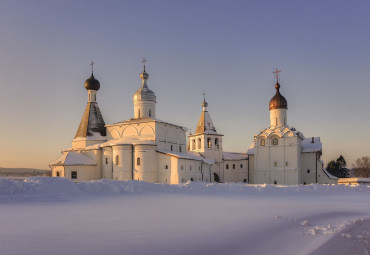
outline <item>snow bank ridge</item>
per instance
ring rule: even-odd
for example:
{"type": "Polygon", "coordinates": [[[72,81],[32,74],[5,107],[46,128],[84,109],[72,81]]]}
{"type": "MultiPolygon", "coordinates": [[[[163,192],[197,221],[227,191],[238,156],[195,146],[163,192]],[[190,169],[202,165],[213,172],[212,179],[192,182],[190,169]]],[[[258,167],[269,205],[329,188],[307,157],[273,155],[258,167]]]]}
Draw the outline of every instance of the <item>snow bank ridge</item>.
{"type": "Polygon", "coordinates": [[[49,201],[68,200],[73,198],[82,196],[101,195],[141,194],[146,193],[165,193],[188,194],[225,196],[244,196],[270,194],[278,196],[297,195],[338,195],[338,193],[345,195],[353,192],[370,193],[370,186],[360,185],[361,186],[329,185],[317,185],[319,184],[287,186],[277,185],[250,185],[242,183],[228,183],[222,184],[214,183],[192,182],[176,185],[160,184],[148,183],[140,181],[117,181],[105,179],[101,180],[76,183],[64,178],[42,177],[30,177],[23,181],[9,180],[0,178],[0,202],[25,201],[32,201],[36,200],[43,201],[49,201]]]}

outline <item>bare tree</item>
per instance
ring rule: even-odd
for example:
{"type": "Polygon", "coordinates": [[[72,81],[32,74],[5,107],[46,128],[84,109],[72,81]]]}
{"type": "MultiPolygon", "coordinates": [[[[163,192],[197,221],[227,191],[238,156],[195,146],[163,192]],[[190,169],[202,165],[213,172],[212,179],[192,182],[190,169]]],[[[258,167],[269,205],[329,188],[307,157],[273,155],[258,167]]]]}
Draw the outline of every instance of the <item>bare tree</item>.
{"type": "Polygon", "coordinates": [[[353,167],[353,171],[356,177],[360,177],[369,178],[370,176],[370,157],[365,156],[361,158],[358,158],[352,166],[353,167]]]}

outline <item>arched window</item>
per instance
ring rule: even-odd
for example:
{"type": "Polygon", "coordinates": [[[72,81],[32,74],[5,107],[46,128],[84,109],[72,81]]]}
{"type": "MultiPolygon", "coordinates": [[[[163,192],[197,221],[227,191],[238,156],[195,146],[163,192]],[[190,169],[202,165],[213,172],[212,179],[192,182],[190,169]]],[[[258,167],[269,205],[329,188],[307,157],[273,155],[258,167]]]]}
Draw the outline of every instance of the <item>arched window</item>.
{"type": "Polygon", "coordinates": [[[201,149],[201,142],[202,142],[201,138],[198,138],[198,149],[201,149]]]}
{"type": "Polygon", "coordinates": [[[108,158],[105,158],[105,164],[108,164],[108,158]]]}
{"type": "Polygon", "coordinates": [[[274,145],[278,145],[278,139],[277,138],[273,138],[272,143],[274,145]]]}
{"type": "Polygon", "coordinates": [[[262,139],[260,141],[260,146],[265,146],[265,141],[266,140],[262,139]]]}
{"type": "Polygon", "coordinates": [[[96,93],[94,96],[94,101],[96,101],[96,93]]]}
{"type": "Polygon", "coordinates": [[[207,140],[208,148],[212,148],[212,143],[211,138],[207,138],[207,140]]]}
{"type": "Polygon", "coordinates": [[[57,177],[61,176],[60,175],[59,171],[57,171],[56,174],[57,177]]]}
{"type": "Polygon", "coordinates": [[[118,167],[119,163],[119,155],[116,155],[116,164],[118,167]]]}
{"type": "Polygon", "coordinates": [[[235,164],[233,164],[233,169],[235,169],[235,164]]]}
{"type": "Polygon", "coordinates": [[[149,117],[151,117],[151,109],[149,109],[149,117]]]}
{"type": "Polygon", "coordinates": [[[194,138],[192,141],[192,149],[195,150],[196,146],[196,142],[194,138]]]}
{"type": "Polygon", "coordinates": [[[182,146],[179,146],[179,152],[182,152],[182,146]]]}
{"type": "Polygon", "coordinates": [[[226,165],[226,169],[229,169],[229,165],[227,163],[226,165]]]}
{"type": "Polygon", "coordinates": [[[171,151],[173,151],[173,145],[171,145],[171,151]]]}
{"type": "Polygon", "coordinates": [[[307,173],[310,173],[310,169],[309,170],[308,168],[307,173]]]}
{"type": "Polygon", "coordinates": [[[219,146],[219,142],[218,138],[215,138],[215,146],[218,150],[219,146]]]}
{"type": "Polygon", "coordinates": [[[275,179],[274,184],[277,184],[277,181],[275,179]]]}
{"type": "Polygon", "coordinates": [[[138,118],[140,118],[140,109],[138,109],[138,118]]]}
{"type": "Polygon", "coordinates": [[[140,160],[141,162],[140,157],[138,157],[137,160],[136,164],[137,162],[137,166],[140,166],[140,162],[141,164],[140,160]]]}
{"type": "Polygon", "coordinates": [[[165,169],[168,169],[168,165],[165,165],[165,169]]]}

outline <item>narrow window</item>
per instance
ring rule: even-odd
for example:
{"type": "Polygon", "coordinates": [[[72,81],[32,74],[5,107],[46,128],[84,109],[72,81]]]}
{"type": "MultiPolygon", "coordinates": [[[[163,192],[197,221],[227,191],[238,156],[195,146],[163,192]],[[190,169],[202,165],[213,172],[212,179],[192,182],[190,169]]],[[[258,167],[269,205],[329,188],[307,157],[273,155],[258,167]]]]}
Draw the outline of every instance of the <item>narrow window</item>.
{"type": "Polygon", "coordinates": [[[243,182],[246,183],[247,181],[247,179],[243,179],[243,182]]]}
{"type": "Polygon", "coordinates": [[[308,168],[307,173],[310,173],[310,169],[309,170],[308,168]]]}
{"type": "Polygon", "coordinates": [[[137,166],[140,166],[141,161],[139,156],[137,159],[137,166]]]}
{"type": "Polygon", "coordinates": [[[278,145],[278,140],[279,139],[275,138],[273,140],[273,145],[278,145]]]}
{"type": "Polygon", "coordinates": [[[229,169],[229,165],[227,163],[226,165],[226,169],[229,169]]]}
{"type": "Polygon", "coordinates": [[[89,93],[89,101],[91,101],[91,95],[89,93]]]}
{"type": "Polygon", "coordinates": [[[306,185],[306,182],[304,182],[303,185],[306,185]]]}
{"type": "Polygon", "coordinates": [[[219,146],[219,143],[218,138],[215,138],[215,146],[218,150],[219,146]]]}
{"type": "Polygon", "coordinates": [[[212,148],[212,143],[211,138],[207,138],[207,140],[208,148],[212,148]]]}
{"type": "Polygon", "coordinates": [[[265,146],[265,141],[266,140],[262,139],[260,141],[260,146],[265,146]]]}
{"type": "Polygon", "coordinates": [[[108,158],[105,158],[105,164],[108,164],[108,158]]]}
{"type": "Polygon", "coordinates": [[[171,145],[171,151],[173,151],[173,145],[171,145]]]}
{"type": "Polygon", "coordinates": [[[189,179],[192,181],[193,181],[193,178],[189,179]]]}
{"type": "Polygon", "coordinates": [[[235,164],[233,164],[233,169],[235,169],[235,164]]]}
{"type": "Polygon", "coordinates": [[[288,162],[286,162],[286,166],[288,166],[288,162]]]}
{"type": "Polygon", "coordinates": [[[94,101],[96,101],[96,93],[94,96],[94,101]]]}
{"type": "Polygon", "coordinates": [[[192,170],[192,166],[190,166],[190,172],[192,170]]]}
{"type": "Polygon", "coordinates": [[[138,111],[138,118],[140,118],[140,108],[138,111]]]}
{"type": "Polygon", "coordinates": [[[243,168],[243,164],[240,164],[240,168],[243,168]]]}
{"type": "Polygon", "coordinates": [[[275,160],[274,165],[274,167],[277,167],[277,162],[275,160]]]}
{"type": "Polygon", "coordinates": [[[182,152],[182,146],[179,146],[179,152],[182,152]]]}
{"type": "Polygon", "coordinates": [[[57,177],[61,176],[60,175],[59,171],[57,171],[56,174],[57,177]]]}
{"type": "Polygon", "coordinates": [[[71,174],[71,179],[77,179],[77,171],[72,171],[71,174]]]}
{"type": "Polygon", "coordinates": [[[165,165],[165,169],[168,169],[168,165],[165,165]]]}
{"type": "Polygon", "coordinates": [[[116,164],[118,167],[119,163],[119,155],[116,155],[116,164]]]}
{"type": "Polygon", "coordinates": [[[274,184],[277,184],[277,181],[275,179],[274,184]]]}
{"type": "Polygon", "coordinates": [[[181,170],[183,170],[183,166],[181,164],[181,170]]]}
{"type": "Polygon", "coordinates": [[[151,109],[149,109],[149,117],[151,117],[151,109]]]}
{"type": "Polygon", "coordinates": [[[192,149],[195,150],[196,146],[196,142],[194,138],[192,141],[192,149]]]}
{"type": "Polygon", "coordinates": [[[198,149],[201,149],[201,138],[199,138],[198,141],[198,149]]]}

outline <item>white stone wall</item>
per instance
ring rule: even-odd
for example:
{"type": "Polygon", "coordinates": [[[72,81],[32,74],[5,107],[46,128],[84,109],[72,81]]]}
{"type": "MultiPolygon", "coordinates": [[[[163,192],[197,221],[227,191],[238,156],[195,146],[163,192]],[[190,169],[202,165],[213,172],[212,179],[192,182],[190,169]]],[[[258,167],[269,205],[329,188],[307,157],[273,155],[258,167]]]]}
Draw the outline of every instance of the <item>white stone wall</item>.
{"type": "Polygon", "coordinates": [[[133,149],[132,145],[118,145],[112,147],[113,152],[112,163],[113,168],[112,175],[112,179],[115,180],[132,180],[132,167],[133,149]]]}
{"type": "Polygon", "coordinates": [[[158,182],[157,159],[156,146],[150,145],[134,145],[134,180],[138,180],[155,183],[158,182]],[[140,164],[138,164],[138,159],[140,159],[140,164]]]}
{"type": "Polygon", "coordinates": [[[134,101],[134,118],[141,118],[150,117],[155,118],[155,106],[156,102],[152,101],[145,101],[137,100],[139,101],[134,101]]]}
{"type": "Polygon", "coordinates": [[[270,110],[270,127],[272,128],[280,126],[287,126],[287,109],[273,109],[275,110],[270,110]]]}

